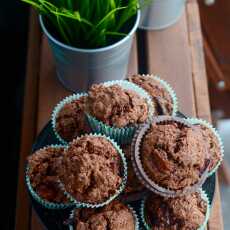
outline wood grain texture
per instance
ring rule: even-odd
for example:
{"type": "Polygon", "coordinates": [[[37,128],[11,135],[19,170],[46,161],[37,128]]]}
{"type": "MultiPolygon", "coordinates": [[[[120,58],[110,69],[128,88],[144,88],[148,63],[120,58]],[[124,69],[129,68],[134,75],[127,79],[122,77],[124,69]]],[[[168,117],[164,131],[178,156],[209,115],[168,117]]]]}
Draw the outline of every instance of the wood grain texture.
{"type": "MultiPolygon", "coordinates": [[[[188,37],[191,47],[191,61],[193,73],[193,79],[194,91],[196,107],[196,113],[197,117],[204,119],[211,122],[211,117],[209,103],[208,89],[204,58],[202,38],[200,23],[199,11],[197,3],[193,1],[188,3],[186,8],[187,14],[188,26],[189,34],[188,32],[189,37],[188,37]]],[[[208,230],[223,230],[223,222],[221,210],[221,204],[218,179],[216,176],[216,187],[214,203],[212,209],[211,217],[208,224],[208,230]]]]}
{"type": "Polygon", "coordinates": [[[196,116],[210,121],[211,116],[210,115],[210,107],[208,91],[207,80],[204,57],[202,37],[200,23],[198,4],[195,2],[188,3],[186,8],[187,14],[187,21],[189,33],[188,34],[188,41],[191,47],[191,55],[192,75],[194,91],[194,96],[196,108],[196,116]]]}
{"type": "Polygon", "coordinates": [[[34,141],[36,134],[36,127],[37,105],[37,97],[38,89],[37,91],[40,56],[40,40],[41,34],[39,28],[39,24],[37,18],[37,14],[31,9],[29,31],[28,49],[27,58],[27,64],[25,86],[24,104],[24,108],[22,118],[21,144],[20,151],[19,163],[18,180],[17,199],[16,210],[16,214],[15,229],[20,230],[25,230],[29,229],[30,211],[30,207],[28,199],[27,192],[25,185],[24,176],[24,172],[26,159],[31,150],[32,145],[34,141]]]}
{"type": "Polygon", "coordinates": [[[216,186],[215,197],[211,212],[210,218],[208,224],[208,229],[211,230],[223,230],[224,228],[223,223],[223,219],[221,206],[220,193],[219,186],[219,182],[217,176],[216,177],[216,186]]]}
{"type": "Polygon", "coordinates": [[[174,25],[166,29],[157,31],[149,31],[146,36],[147,42],[147,48],[148,70],[149,73],[157,74],[158,75],[169,82],[173,87],[177,94],[179,101],[180,110],[184,113],[188,115],[194,114],[195,110],[194,97],[192,79],[192,71],[190,61],[190,48],[187,37],[188,32],[187,27],[186,14],[184,13],[180,20],[174,25]]]}

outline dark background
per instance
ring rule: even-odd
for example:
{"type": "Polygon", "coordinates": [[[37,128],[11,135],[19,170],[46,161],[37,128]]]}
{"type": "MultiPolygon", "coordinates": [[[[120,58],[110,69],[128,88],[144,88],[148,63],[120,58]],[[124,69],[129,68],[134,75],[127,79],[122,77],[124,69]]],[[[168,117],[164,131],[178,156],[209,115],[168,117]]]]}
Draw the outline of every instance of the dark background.
{"type": "Polygon", "coordinates": [[[28,20],[29,10],[28,6],[19,0],[9,0],[5,1],[1,1],[0,12],[0,53],[1,57],[0,61],[1,75],[1,115],[3,115],[1,127],[2,132],[1,138],[2,142],[1,144],[2,148],[1,155],[1,173],[2,179],[0,188],[3,193],[1,196],[1,224],[0,229],[14,229],[14,224],[16,200],[17,176],[20,141],[21,115],[23,104],[23,97],[25,74],[26,61],[27,41],[28,20]]]}

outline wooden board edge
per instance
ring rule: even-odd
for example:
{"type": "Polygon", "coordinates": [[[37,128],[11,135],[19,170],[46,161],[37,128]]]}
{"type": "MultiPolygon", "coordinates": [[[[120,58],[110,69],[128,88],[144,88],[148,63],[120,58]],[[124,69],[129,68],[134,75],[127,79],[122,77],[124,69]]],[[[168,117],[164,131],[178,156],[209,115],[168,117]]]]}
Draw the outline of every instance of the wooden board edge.
{"type": "MultiPolygon", "coordinates": [[[[198,117],[207,120],[211,122],[211,118],[209,102],[208,90],[207,77],[205,67],[204,55],[202,37],[200,23],[199,10],[198,5],[196,1],[191,1],[187,3],[186,11],[187,13],[188,28],[189,30],[188,37],[191,47],[191,55],[193,74],[194,89],[196,104],[196,112],[198,117]]],[[[214,204],[213,204],[211,217],[208,224],[208,230],[223,230],[223,222],[220,196],[218,179],[216,176],[216,187],[214,204]]]]}

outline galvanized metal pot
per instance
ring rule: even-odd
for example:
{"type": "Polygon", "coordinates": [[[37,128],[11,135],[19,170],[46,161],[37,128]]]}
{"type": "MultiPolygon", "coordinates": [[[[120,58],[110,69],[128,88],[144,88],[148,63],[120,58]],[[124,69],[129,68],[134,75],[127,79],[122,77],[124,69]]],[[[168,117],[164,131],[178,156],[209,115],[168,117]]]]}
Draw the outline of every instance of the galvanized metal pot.
{"type": "Polygon", "coordinates": [[[172,25],[178,21],[184,11],[185,5],[186,0],[153,0],[149,3],[144,0],[140,0],[140,4],[144,6],[142,7],[141,12],[141,18],[139,26],[139,28],[149,30],[157,30],[164,29],[172,25]]]}
{"type": "Polygon", "coordinates": [[[52,50],[56,66],[57,75],[62,84],[68,89],[72,91],[77,92],[85,91],[89,88],[91,84],[96,83],[112,80],[121,80],[126,76],[127,72],[128,65],[130,52],[132,44],[134,34],[138,26],[140,19],[140,12],[138,11],[135,21],[134,25],[129,34],[119,41],[109,46],[101,48],[95,49],[84,49],[72,47],[64,44],[60,42],[52,36],[46,28],[44,24],[42,16],[40,16],[40,23],[43,31],[48,38],[49,44],[52,50]]]}

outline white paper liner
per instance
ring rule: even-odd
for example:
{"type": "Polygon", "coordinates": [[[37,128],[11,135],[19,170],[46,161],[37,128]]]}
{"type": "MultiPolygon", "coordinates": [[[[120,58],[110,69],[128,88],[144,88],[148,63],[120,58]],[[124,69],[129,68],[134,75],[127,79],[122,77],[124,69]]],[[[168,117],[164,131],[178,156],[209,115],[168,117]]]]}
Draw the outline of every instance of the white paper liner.
{"type": "Polygon", "coordinates": [[[200,124],[198,125],[202,125],[211,130],[214,135],[217,139],[219,144],[220,152],[220,158],[221,158],[213,169],[209,172],[209,176],[213,175],[217,170],[221,164],[223,160],[224,156],[224,146],[221,138],[218,132],[212,125],[213,124],[211,124],[205,120],[196,118],[187,118],[186,120],[192,124],[195,125],[200,124]]]}
{"type": "MultiPolygon", "coordinates": [[[[206,179],[208,175],[208,167],[206,167],[206,169],[200,178],[200,180],[195,184],[176,191],[166,188],[163,187],[154,182],[147,174],[142,166],[142,164],[140,156],[140,148],[142,140],[145,134],[151,126],[151,124],[146,124],[137,130],[137,131],[133,139],[132,146],[131,144],[132,152],[133,153],[131,156],[133,167],[136,174],[142,184],[148,189],[153,192],[162,196],[171,197],[175,197],[182,196],[195,192],[200,188],[201,188],[206,179]]],[[[182,118],[166,116],[160,116],[154,119],[153,118],[153,123],[158,123],[171,121],[175,121],[184,125],[188,127],[192,127],[190,123],[183,119],[182,118]]]]}

